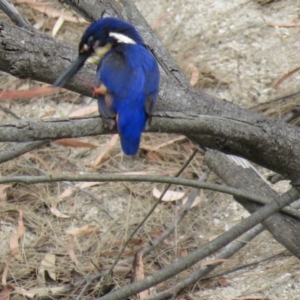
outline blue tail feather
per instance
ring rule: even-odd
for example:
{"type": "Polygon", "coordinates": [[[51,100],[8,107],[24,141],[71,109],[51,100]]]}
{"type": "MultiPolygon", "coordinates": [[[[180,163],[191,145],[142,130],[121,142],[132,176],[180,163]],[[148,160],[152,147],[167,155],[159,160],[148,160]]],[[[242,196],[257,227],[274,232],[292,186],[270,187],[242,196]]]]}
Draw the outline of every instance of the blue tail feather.
{"type": "Polygon", "coordinates": [[[118,118],[117,116],[118,129],[120,136],[120,140],[123,152],[127,155],[134,155],[138,152],[141,136],[146,124],[147,117],[146,113],[144,109],[140,109],[139,110],[137,106],[135,109],[129,111],[119,111],[118,118]]]}

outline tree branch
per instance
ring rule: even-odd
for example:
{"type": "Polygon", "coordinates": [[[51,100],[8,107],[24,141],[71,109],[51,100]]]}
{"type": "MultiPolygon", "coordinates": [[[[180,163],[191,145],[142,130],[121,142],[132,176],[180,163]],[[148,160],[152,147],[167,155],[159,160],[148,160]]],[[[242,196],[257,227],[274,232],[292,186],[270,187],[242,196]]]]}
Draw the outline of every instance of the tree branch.
{"type": "MultiPolygon", "coordinates": [[[[260,176],[250,168],[245,169],[238,165],[234,164],[223,154],[217,151],[209,150],[205,155],[205,161],[210,169],[224,180],[227,185],[238,189],[241,188],[247,191],[257,191],[261,195],[270,199],[274,199],[278,197],[278,195],[266,182],[262,180],[260,176]],[[234,176],[239,173],[239,176],[234,176]]],[[[293,217],[282,214],[275,214],[275,215],[265,220],[262,224],[272,235],[277,241],[283,245],[292,253],[297,257],[300,258],[300,242],[298,238],[298,234],[300,230],[300,223],[299,219],[294,219],[293,217]]],[[[247,209],[251,214],[261,208],[261,205],[250,202],[243,198],[235,196],[235,200],[247,209]]]]}
{"type": "Polygon", "coordinates": [[[14,6],[5,0],[0,0],[0,9],[5,12],[16,26],[21,27],[31,27],[30,23],[21,15],[19,13],[14,6]]]}
{"type": "MultiPolygon", "coordinates": [[[[198,270],[194,272],[189,276],[182,280],[180,282],[168,289],[158,293],[153,296],[146,298],[146,300],[157,300],[164,299],[171,296],[175,297],[177,293],[183,289],[193,284],[194,284],[207,274],[214,270],[218,266],[222,264],[222,262],[219,262],[212,265],[202,267],[198,270]]],[[[244,247],[253,239],[263,231],[264,231],[263,225],[257,225],[257,226],[239,238],[239,240],[235,240],[220,253],[214,257],[215,261],[222,259],[228,259],[231,257],[244,247]]]]}
{"type": "MultiPolygon", "coordinates": [[[[175,128],[176,120],[172,118],[171,113],[180,112],[184,106],[184,111],[188,112],[195,117],[200,114],[210,116],[219,116],[224,120],[238,122],[233,132],[228,131],[223,137],[216,138],[214,134],[220,129],[224,130],[228,127],[221,124],[217,125],[212,122],[212,126],[208,134],[194,135],[189,134],[192,140],[203,146],[218,149],[224,152],[242,156],[284,175],[293,180],[297,180],[300,167],[300,141],[298,129],[283,122],[277,121],[240,108],[230,103],[219,100],[200,91],[191,90],[188,86],[183,86],[170,77],[162,74],[161,92],[157,107],[158,114],[164,115],[164,111],[169,111],[168,116],[173,127],[169,129],[164,128],[164,132],[187,132],[185,123],[178,120],[175,128]],[[239,139],[231,138],[231,134],[236,134],[239,139]],[[243,127],[243,131],[238,129],[243,127]],[[254,139],[253,144],[250,139],[254,139]]],[[[30,78],[45,82],[52,83],[62,70],[67,67],[76,55],[76,50],[63,43],[45,35],[5,24],[0,24],[0,70],[7,72],[22,78],[30,78]]],[[[94,70],[84,68],[67,86],[71,89],[85,95],[91,96],[91,89],[82,83],[88,78],[92,83],[94,75],[94,70]]],[[[55,136],[62,136],[63,128],[55,127],[56,132],[54,135],[54,128],[49,128],[52,132],[51,136],[46,136],[38,126],[37,128],[45,139],[51,139],[55,136]]],[[[103,133],[100,123],[96,126],[95,121],[91,123],[86,122],[87,128],[98,127],[97,133],[93,128],[95,134],[103,133]]],[[[199,132],[194,121],[189,125],[190,132],[199,132]]],[[[151,129],[159,131],[162,124],[153,122],[151,129]]],[[[88,134],[88,129],[81,133],[88,134]]],[[[164,123],[167,118],[162,119],[164,123]]]]}
{"type": "Polygon", "coordinates": [[[188,268],[209,255],[210,255],[222,247],[226,246],[232,239],[236,239],[256,225],[272,215],[283,207],[293,202],[298,196],[296,189],[292,189],[257,211],[223,234],[212,241],[200,247],[188,256],[169,266],[147,277],[143,280],[134,283],[121,288],[97,299],[106,300],[121,300],[132,295],[140,292],[168,279],[178,273],[188,268]]]}
{"type": "MultiPolygon", "coordinates": [[[[123,181],[128,182],[147,182],[164,183],[187,186],[200,189],[206,189],[223,193],[239,197],[242,197],[254,202],[262,204],[271,202],[270,200],[255,194],[241,190],[217,184],[202,182],[195,180],[163,176],[131,175],[109,174],[102,175],[92,174],[87,174],[83,175],[59,175],[37,176],[13,176],[0,178],[0,184],[16,183],[35,184],[39,183],[68,181],[75,182],[96,182],[94,181],[104,182],[108,181],[113,182],[123,181]]],[[[289,207],[282,210],[285,212],[299,218],[299,212],[291,207],[289,207]]]]}
{"type": "Polygon", "coordinates": [[[45,144],[49,142],[50,141],[44,140],[40,141],[37,141],[29,143],[22,143],[14,146],[6,150],[1,151],[0,154],[0,164],[20,156],[21,155],[30,151],[45,144]]]}

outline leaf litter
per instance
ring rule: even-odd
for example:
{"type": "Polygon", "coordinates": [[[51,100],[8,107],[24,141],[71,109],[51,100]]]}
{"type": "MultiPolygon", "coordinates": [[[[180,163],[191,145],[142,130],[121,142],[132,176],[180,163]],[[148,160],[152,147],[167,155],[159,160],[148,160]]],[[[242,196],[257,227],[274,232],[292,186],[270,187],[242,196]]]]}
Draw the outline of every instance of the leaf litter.
{"type": "MultiPolygon", "coordinates": [[[[117,255],[120,246],[128,234],[144,216],[156,199],[151,193],[155,187],[160,194],[160,185],[140,183],[110,183],[71,187],[65,183],[51,183],[28,186],[19,184],[1,189],[6,193],[1,204],[1,219],[2,241],[8,245],[13,237],[12,249],[19,249],[13,252],[0,244],[1,272],[6,277],[0,295],[6,297],[11,291],[27,297],[68,294],[71,290],[69,284],[84,279],[86,271],[96,274],[100,271],[107,270],[117,255]],[[57,282],[63,282],[63,286],[38,287],[38,270],[50,268],[41,266],[46,254],[56,255],[55,267],[50,272],[57,282]],[[50,212],[49,208],[56,208],[56,215],[50,212]],[[20,213],[24,209],[24,215],[20,220],[20,213]]],[[[207,90],[231,101],[242,99],[239,103],[246,107],[264,101],[277,93],[270,86],[281,79],[279,92],[283,93],[296,83],[297,75],[295,63],[292,68],[283,63],[273,73],[265,74],[265,68],[257,73],[257,63],[254,64],[257,76],[244,72],[245,64],[249,69],[253,66],[241,56],[239,69],[236,68],[236,53],[240,51],[240,43],[232,38],[252,28],[250,20],[236,18],[236,27],[228,26],[221,36],[214,28],[222,29],[219,20],[229,20],[231,6],[234,2],[236,13],[241,14],[249,10],[255,15],[280,11],[285,15],[294,15],[289,12],[290,0],[283,4],[279,1],[263,9],[252,2],[245,8],[241,0],[235,0],[226,7],[219,5],[220,11],[214,11],[213,1],[186,4],[184,11],[181,1],[172,3],[159,2],[149,13],[148,6],[139,0],[138,4],[176,60],[186,72],[187,77],[195,87],[205,86],[205,82],[211,82],[207,90]],[[200,19],[194,20],[197,14],[209,19],[199,26],[200,19]],[[195,12],[205,4],[208,9],[201,9],[201,14],[195,12]],[[236,79],[244,76],[243,82],[236,79]],[[176,33],[177,38],[172,37],[172,32],[176,33]],[[206,29],[206,24],[210,24],[210,28],[206,29]],[[259,91],[260,97],[256,100],[259,91]]],[[[0,166],[3,175],[37,175],[54,172],[64,172],[72,174],[95,172],[131,174],[165,174],[171,176],[176,173],[192,151],[193,146],[184,136],[144,133],[141,144],[141,151],[137,157],[129,158],[122,156],[119,142],[104,136],[86,138],[84,142],[99,148],[65,147],[50,144],[0,166]],[[111,141],[112,147],[105,148],[111,141]]],[[[142,259],[139,266],[140,273],[146,276],[177,259],[177,253],[183,257],[232,225],[245,212],[228,197],[206,192],[197,198],[200,203],[194,206],[173,234],[152,253],[142,259]]],[[[1,75],[0,80],[0,98],[10,103],[12,110],[24,117],[78,117],[97,113],[97,106],[89,104],[88,99],[77,97],[72,93],[58,92],[48,86],[44,87],[26,80],[16,82],[11,76],[1,75]],[[23,91],[17,88],[23,83],[23,91]]],[[[251,296],[242,296],[245,289],[243,282],[248,281],[248,289],[255,290],[255,283],[261,281],[264,274],[269,281],[287,272],[297,274],[297,262],[292,256],[278,257],[278,263],[270,262],[259,264],[252,270],[226,276],[227,284],[223,286],[215,285],[206,288],[199,282],[192,288],[193,299],[205,299],[230,298],[251,299],[251,296]]],[[[18,0],[18,9],[29,16],[34,24],[42,16],[41,29],[76,45],[86,25],[80,24],[78,18],[61,11],[60,4],[18,0]]],[[[135,237],[143,242],[129,245],[116,269],[119,278],[114,278],[110,283],[124,284],[129,282],[127,274],[135,269],[131,261],[144,243],[151,242],[154,232],[162,232],[174,219],[183,200],[166,201],[160,205],[156,212],[135,237]]],[[[247,261],[252,261],[276,252],[282,248],[265,232],[230,261],[224,261],[218,271],[231,269],[247,261]]],[[[276,287],[271,285],[252,297],[259,299],[274,298],[276,293],[279,299],[293,299],[293,292],[287,285],[298,283],[292,279],[276,287]]],[[[202,157],[199,152],[190,166],[183,173],[182,177],[193,178],[198,177],[203,164],[202,157]]],[[[274,108],[266,106],[265,111],[277,116],[297,105],[299,99],[274,108]]],[[[247,59],[256,59],[262,55],[255,47],[254,39],[248,50],[256,49],[256,57],[249,52],[247,59]]],[[[163,284],[166,289],[175,283],[177,279],[172,279],[163,284]]],[[[284,48],[284,56],[289,58],[292,50],[284,48]]],[[[92,295],[86,293],[82,299],[95,299],[92,295]]],[[[284,19],[274,18],[271,23],[278,24],[284,19]]],[[[264,27],[259,33],[270,35],[264,27]]],[[[9,116],[3,114],[3,120],[10,120],[9,116]]],[[[279,35],[285,35],[284,31],[277,31],[279,35]]],[[[177,188],[172,187],[170,192],[176,192],[177,188]]],[[[297,27],[288,27],[293,31],[297,27]]],[[[214,263],[213,257],[208,262],[214,263]]]]}

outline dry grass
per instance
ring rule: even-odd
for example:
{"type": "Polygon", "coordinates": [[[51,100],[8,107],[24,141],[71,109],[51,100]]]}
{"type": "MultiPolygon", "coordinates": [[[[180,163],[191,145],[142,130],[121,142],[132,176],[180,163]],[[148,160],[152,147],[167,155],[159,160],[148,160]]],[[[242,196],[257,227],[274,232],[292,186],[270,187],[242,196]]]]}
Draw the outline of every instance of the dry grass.
{"type": "MultiPolygon", "coordinates": [[[[0,253],[0,268],[2,275],[8,266],[8,274],[1,279],[30,291],[33,287],[65,285],[74,283],[108,269],[113,262],[122,244],[155,202],[152,192],[154,185],[146,183],[106,183],[84,188],[67,183],[29,185],[17,184],[6,188],[0,195],[0,218],[1,230],[0,253]],[[21,259],[15,257],[8,244],[18,229],[18,217],[22,210],[25,233],[18,243],[21,259]],[[55,280],[48,274],[43,280],[37,275],[47,252],[55,255],[55,280]],[[68,230],[81,228],[87,226],[83,235],[70,234],[68,230]],[[74,191],[68,196],[62,197],[63,193],[72,187],[74,191]]],[[[269,55],[256,49],[258,42],[250,33],[257,27],[268,35],[271,29],[265,25],[261,18],[247,21],[245,17],[230,30],[228,25],[232,20],[232,14],[237,13],[236,19],[247,12],[275,15],[292,1],[282,4],[276,2],[270,7],[262,8],[253,2],[236,0],[228,7],[224,4],[219,10],[207,0],[207,10],[202,10],[201,1],[192,2],[155,0],[152,7],[139,0],[137,4],[161,37],[172,54],[189,77],[192,69],[197,73],[196,87],[201,87],[248,107],[261,102],[278,93],[270,88],[270,84],[287,72],[286,64],[278,69],[262,68],[258,71],[257,66],[269,55]],[[242,42],[250,44],[240,52],[242,42]],[[206,21],[199,19],[200,11],[206,21]]],[[[144,134],[139,155],[133,158],[124,157],[118,143],[104,155],[100,167],[93,166],[98,157],[106,148],[112,136],[84,138],[80,140],[95,145],[97,149],[65,147],[52,143],[0,166],[1,176],[54,174],[64,172],[75,174],[93,173],[136,172],[171,175],[175,174],[191,153],[193,147],[187,139],[176,141],[176,136],[163,134],[144,134]],[[155,152],[149,150],[161,145],[155,152]],[[171,141],[170,145],[163,145],[167,141],[171,141]]],[[[162,244],[144,260],[146,274],[150,274],[176,260],[186,252],[192,251],[229,228],[248,214],[228,196],[206,192],[200,204],[192,209],[170,238],[170,242],[162,244]]],[[[294,275],[300,273],[294,257],[278,257],[251,268],[230,274],[224,278],[196,284],[182,299],[228,299],[244,294],[279,295],[279,299],[295,299],[293,293],[286,294],[289,284],[299,284],[294,277],[276,284],[275,280],[288,273],[294,275]],[[263,281],[262,276],[272,283],[257,288],[257,281],[263,281]]],[[[18,100],[1,102],[22,118],[37,118],[49,114],[55,117],[67,117],[76,110],[94,104],[93,100],[68,92],[59,95],[43,96],[25,100],[18,100]]],[[[132,266],[127,262],[141,246],[148,243],[174,220],[181,205],[180,201],[162,203],[132,241],[117,266],[111,283],[116,287],[129,283],[132,266]]],[[[218,268],[217,273],[279,253],[283,249],[265,232],[252,242],[235,257],[218,268]]],[[[26,4],[19,4],[18,9],[42,31],[50,34],[55,24],[55,19],[33,9],[26,4]]],[[[0,90],[24,90],[43,85],[27,80],[21,80],[2,73],[0,77],[0,90]]],[[[58,32],[57,37],[75,45],[86,25],[66,21],[58,32]]],[[[275,107],[272,102],[261,106],[259,110],[275,116],[282,116],[298,104],[299,98],[279,104],[275,107]]],[[[203,165],[201,155],[197,154],[191,164],[183,173],[182,177],[197,178],[203,165]]],[[[94,282],[81,299],[95,299],[100,284],[94,282]]],[[[157,286],[158,290],[166,288],[187,274],[183,273],[179,277],[157,286]]],[[[284,89],[287,93],[295,82],[295,78],[289,78],[284,89]]],[[[280,37],[266,45],[268,52],[280,37]]],[[[1,121],[12,118],[0,111],[1,121]]],[[[60,5],[53,1],[50,6],[56,10],[60,5]]],[[[74,289],[71,296],[80,294],[80,289],[74,289]]],[[[269,63],[274,62],[275,54],[271,53],[269,63]]],[[[291,49],[284,53],[290,60],[291,49]]],[[[2,144],[1,149],[7,148],[8,144],[2,144]]],[[[17,294],[11,299],[19,299],[17,294]]],[[[1,14],[2,20],[7,18],[1,14]]]]}

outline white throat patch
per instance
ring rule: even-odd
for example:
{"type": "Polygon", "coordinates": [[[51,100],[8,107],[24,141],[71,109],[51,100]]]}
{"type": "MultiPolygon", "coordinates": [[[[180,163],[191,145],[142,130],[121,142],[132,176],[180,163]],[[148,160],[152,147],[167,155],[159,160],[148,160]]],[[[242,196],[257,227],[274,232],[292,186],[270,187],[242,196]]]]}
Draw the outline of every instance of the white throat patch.
{"type": "Polygon", "coordinates": [[[110,32],[109,35],[110,37],[114,37],[119,43],[132,44],[136,44],[136,42],[134,40],[123,34],[114,32],[110,32]]]}

